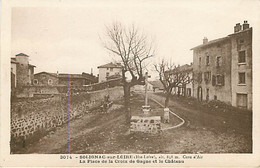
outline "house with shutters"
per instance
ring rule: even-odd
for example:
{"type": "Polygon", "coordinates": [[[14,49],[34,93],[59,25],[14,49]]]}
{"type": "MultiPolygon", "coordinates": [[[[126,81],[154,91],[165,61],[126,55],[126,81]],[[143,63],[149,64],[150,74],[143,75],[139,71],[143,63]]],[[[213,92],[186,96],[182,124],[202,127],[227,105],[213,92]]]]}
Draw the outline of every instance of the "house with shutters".
{"type": "Polygon", "coordinates": [[[190,64],[185,64],[177,67],[170,71],[166,71],[166,73],[170,73],[169,74],[174,81],[176,78],[181,82],[175,87],[173,87],[172,94],[175,95],[187,97],[193,97],[193,67],[192,63],[190,64]],[[184,79],[181,79],[182,78],[184,79]]]}
{"type": "Polygon", "coordinates": [[[104,82],[109,80],[118,78],[122,77],[122,68],[123,68],[121,64],[119,63],[113,63],[112,62],[99,66],[98,67],[99,71],[98,82],[101,83],[99,82],[104,82]]]}
{"type": "Polygon", "coordinates": [[[205,37],[203,40],[203,44],[197,46],[191,49],[193,52],[193,63],[194,85],[193,89],[194,95],[199,101],[206,100],[206,101],[213,100],[219,100],[232,105],[233,106],[249,109],[252,109],[252,28],[245,20],[243,24],[237,23],[234,28],[234,33],[222,38],[217,39],[210,41],[205,37]]]}

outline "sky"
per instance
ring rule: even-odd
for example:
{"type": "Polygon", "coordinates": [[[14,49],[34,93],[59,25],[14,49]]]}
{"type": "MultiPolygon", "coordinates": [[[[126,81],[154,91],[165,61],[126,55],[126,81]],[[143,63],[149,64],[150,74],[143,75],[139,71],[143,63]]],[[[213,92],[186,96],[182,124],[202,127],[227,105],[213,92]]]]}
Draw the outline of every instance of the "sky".
{"type": "Polygon", "coordinates": [[[210,1],[202,0],[198,1],[178,0],[163,0],[159,1],[153,0],[125,0],[127,1],[113,0],[105,1],[97,0],[90,3],[82,3],[75,6],[71,6],[66,5],[66,1],[61,1],[60,6],[30,7],[12,7],[11,40],[12,57],[19,53],[24,53],[30,56],[30,63],[36,66],[35,73],[44,71],[48,72],[71,73],[80,73],[85,72],[90,73],[92,67],[95,75],[98,73],[97,67],[110,62],[116,58],[103,47],[100,38],[104,37],[106,25],[110,25],[115,21],[120,22],[126,26],[134,24],[143,32],[148,36],[153,38],[156,44],[156,55],[148,62],[158,62],[159,59],[164,58],[180,65],[192,63],[193,54],[190,49],[198,45],[202,44],[202,40],[205,36],[210,40],[223,37],[233,33],[235,24],[247,20],[251,27],[259,26],[259,1],[255,1],[239,0],[235,1],[227,0],[210,1]]]}

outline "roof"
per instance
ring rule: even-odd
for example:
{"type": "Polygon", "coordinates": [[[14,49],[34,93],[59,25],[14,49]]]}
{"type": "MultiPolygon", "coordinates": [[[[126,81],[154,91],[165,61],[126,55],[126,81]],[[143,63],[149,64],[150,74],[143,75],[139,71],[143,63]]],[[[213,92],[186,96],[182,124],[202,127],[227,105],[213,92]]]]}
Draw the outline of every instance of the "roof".
{"type": "Polygon", "coordinates": [[[29,56],[23,53],[20,53],[15,56],[25,56],[29,57],[29,56]]]}
{"type": "Polygon", "coordinates": [[[58,74],[58,77],[61,78],[83,78],[81,79],[85,78],[82,74],[58,74]]]}
{"type": "Polygon", "coordinates": [[[29,66],[33,67],[37,67],[35,65],[29,64],[29,66]]]}
{"type": "Polygon", "coordinates": [[[15,58],[11,58],[11,63],[13,63],[18,64],[18,63],[15,58]]]}
{"type": "Polygon", "coordinates": [[[122,65],[119,63],[114,63],[110,62],[110,63],[99,66],[97,67],[100,68],[122,68],[122,65]]]}
{"type": "Polygon", "coordinates": [[[82,79],[86,79],[94,81],[96,80],[96,77],[94,76],[83,72],[82,74],[73,74],[57,73],[41,72],[34,74],[35,75],[44,74],[42,73],[46,74],[59,78],[67,78],[82,79]]]}
{"type": "Polygon", "coordinates": [[[244,32],[251,31],[252,31],[252,27],[244,30],[242,30],[228,35],[228,36],[221,38],[217,38],[219,39],[212,40],[204,44],[199,45],[193,48],[190,49],[192,50],[203,47],[208,46],[212,44],[214,44],[222,41],[227,40],[231,37],[230,36],[236,35],[244,32]]]}
{"type": "Polygon", "coordinates": [[[174,72],[178,71],[179,72],[192,71],[193,69],[193,65],[186,64],[175,68],[171,70],[166,71],[167,73],[170,72],[174,72]]]}
{"type": "Polygon", "coordinates": [[[251,31],[252,31],[252,27],[248,28],[248,29],[236,32],[229,35],[227,36],[231,36],[239,34],[244,32],[251,31]]]}
{"type": "Polygon", "coordinates": [[[199,48],[208,46],[222,41],[229,39],[228,35],[227,37],[220,38],[213,40],[210,41],[204,44],[199,45],[190,49],[191,50],[193,50],[199,48]]]}
{"type": "Polygon", "coordinates": [[[34,74],[34,75],[47,74],[55,77],[59,77],[57,75],[57,73],[54,73],[44,72],[45,71],[34,74]]]}

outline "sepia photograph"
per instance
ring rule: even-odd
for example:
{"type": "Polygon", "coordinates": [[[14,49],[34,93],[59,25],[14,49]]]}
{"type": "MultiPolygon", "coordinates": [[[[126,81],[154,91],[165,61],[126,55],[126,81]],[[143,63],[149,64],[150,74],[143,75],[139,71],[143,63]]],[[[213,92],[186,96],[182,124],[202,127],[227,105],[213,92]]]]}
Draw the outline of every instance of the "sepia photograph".
{"type": "Polygon", "coordinates": [[[204,155],[210,154],[254,155],[256,151],[254,145],[259,145],[254,137],[260,134],[256,132],[255,120],[259,121],[259,115],[256,106],[257,94],[256,89],[256,75],[259,63],[259,43],[256,39],[259,27],[259,1],[236,0],[232,1],[214,1],[164,0],[159,2],[154,0],[128,1],[113,0],[109,1],[53,1],[55,2],[38,0],[32,4],[19,3],[8,8],[9,18],[1,12],[4,23],[11,28],[7,30],[2,27],[1,48],[2,48],[1,65],[1,104],[5,104],[6,110],[1,115],[1,135],[5,135],[7,145],[2,144],[10,157],[33,155],[39,157],[51,154],[59,154],[58,159],[68,159],[75,153],[80,158],[79,163],[106,163],[97,159],[108,159],[107,154],[114,154],[117,159],[108,163],[130,164],[126,159],[137,159],[132,163],[149,164],[158,162],[146,160],[147,158],[156,160],[164,158],[161,163],[171,166],[180,165],[190,159],[203,159],[204,155]],[[6,42],[10,47],[3,47],[5,37],[10,38],[6,42]]]}

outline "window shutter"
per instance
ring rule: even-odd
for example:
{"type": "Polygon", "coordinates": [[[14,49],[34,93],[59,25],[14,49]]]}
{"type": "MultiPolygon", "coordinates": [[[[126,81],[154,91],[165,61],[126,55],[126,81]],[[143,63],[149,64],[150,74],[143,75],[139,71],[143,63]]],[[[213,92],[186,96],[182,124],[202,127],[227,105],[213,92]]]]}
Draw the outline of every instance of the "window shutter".
{"type": "Polygon", "coordinates": [[[222,76],[222,84],[224,87],[225,83],[225,78],[223,74],[222,76]]]}
{"type": "Polygon", "coordinates": [[[212,86],[215,86],[216,84],[216,76],[214,75],[212,75],[212,86]]]}

